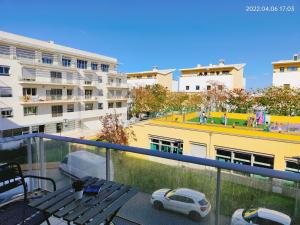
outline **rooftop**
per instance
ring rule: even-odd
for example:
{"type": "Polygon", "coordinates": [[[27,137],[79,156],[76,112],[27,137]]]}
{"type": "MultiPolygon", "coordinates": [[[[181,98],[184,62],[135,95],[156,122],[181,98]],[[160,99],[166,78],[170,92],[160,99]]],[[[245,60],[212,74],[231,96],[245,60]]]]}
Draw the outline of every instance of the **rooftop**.
{"type": "Polygon", "coordinates": [[[203,66],[199,64],[195,67],[191,68],[180,69],[181,72],[197,70],[208,70],[212,69],[233,68],[237,70],[239,70],[243,68],[247,64],[241,63],[243,64],[225,64],[224,60],[220,60],[219,64],[210,64],[207,66],[203,66]]]}
{"type": "Polygon", "coordinates": [[[98,60],[104,61],[112,63],[117,63],[117,59],[90,52],[68,47],[62,45],[56,44],[52,41],[44,41],[23,36],[15,34],[2,31],[0,31],[0,42],[4,42],[6,43],[36,48],[46,51],[51,51],[51,52],[55,51],[64,53],[66,54],[79,56],[88,58],[98,60]]]}
{"type": "Polygon", "coordinates": [[[177,69],[165,69],[161,70],[156,67],[152,68],[154,69],[147,71],[135,72],[125,73],[130,76],[133,75],[153,74],[157,74],[166,75],[171,73],[175,71],[177,69]]]}

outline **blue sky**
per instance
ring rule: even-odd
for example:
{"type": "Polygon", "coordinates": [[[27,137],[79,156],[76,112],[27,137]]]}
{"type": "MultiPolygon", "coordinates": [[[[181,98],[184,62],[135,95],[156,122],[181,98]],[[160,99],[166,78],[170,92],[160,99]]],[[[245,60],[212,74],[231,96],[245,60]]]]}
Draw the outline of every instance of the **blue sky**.
{"type": "MultiPolygon", "coordinates": [[[[300,52],[300,0],[184,0],[98,0],[72,1],[54,0],[48,1],[18,0],[0,0],[1,11],[0,18],[0,30],[6,31],[44,40],[53,40],[57,43],[118,58],[121,71],[128,72],[147,70],[156,64],[160,68],[182,68],[193,67],[197,64],[206,65],[210,63],[217,63],[220,58],[225,59],[225,63],[247,63],[245,70],[245,75],[247,79],[247,89],[267,86],[271,84],[272,78],[272,69],[271,62],[283,59],[290,59],[294,53],[300,52]],[[276,6],[291,5],[295,6],[295,12],[285,13],[252,13],[244,11],[247,5],[255,5],[276,6]]],[[[180,74],[176,72],[176,77],[180,74]]]]}

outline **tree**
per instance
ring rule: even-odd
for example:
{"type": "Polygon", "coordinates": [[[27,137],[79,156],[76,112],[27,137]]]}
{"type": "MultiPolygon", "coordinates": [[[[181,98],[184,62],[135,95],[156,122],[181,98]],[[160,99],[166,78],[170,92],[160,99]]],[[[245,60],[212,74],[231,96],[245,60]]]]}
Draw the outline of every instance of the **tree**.
{"type": "Polygon", "coordinates": [[[97,140],[111,143],[124,145],[128,145],[130,138],[131,138],[135,140],[135,135],[133,131],[129,128],[124,127],[120,120],[118,115],[116,113],[112,114],[108,114],[100,117],[100,121],[102,126],[100,132],[97,136],[97,140]]]}
{"type": "Polygon", "coordinates": [[[242,89],[233,89],[235,90],[231,90],[227,91],[227,100],[226,102],[230,109],[230,111],[238,113],[246,113],[252,110],[253,104],[253,96],[251,92],[248,92],[242,89]]]}
{"type": "Polygon", "coordinates": [[[132,97],[132,104],[131,111],[133,114],[150,113],[156,113],[161,112],[166,110],[166,104],[168,92],[167,88],[163,87],[162,85],[156,84],[154,85],[149,85],[145,87],[134,88],[131,93],[132,97]]]}
{"type": "Polygon", "coordinates": [[[258,95],[255,100],[257,106],[263,107],[268,113],[276,115],[282,115],[286,116],[291,115],[295,115],[299,114],[299,102],[300,98],[299,96],[300,92],[299,89],[272,86],[268,88],[262,89],[258,91],[258,95]]]}
{"type": "Polygon", "coordinates": [[[225,87],[221,82],[215,81],[208,81],[207,83],[209,84],[210,88],[211,89],[207,90],[205,98],[206,99],[205,103],[205,107],[210,109],[210,111],[224,111],[226,107],[227,93],[227,91],[225,87]]]}

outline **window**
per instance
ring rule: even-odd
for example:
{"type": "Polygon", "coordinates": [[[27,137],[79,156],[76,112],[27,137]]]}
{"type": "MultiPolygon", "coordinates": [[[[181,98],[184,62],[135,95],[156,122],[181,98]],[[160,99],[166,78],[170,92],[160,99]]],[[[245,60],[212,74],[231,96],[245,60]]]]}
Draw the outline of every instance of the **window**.
{"type": "Polygon", "coordinates": [[[98,77],[98,82],[101,83],[102,83],[102,78],[100,77],[98,77]]]}
{"type": "Polygon", "coordinates": [[[229,74],[230,71],[222,71],[223,74],[229,74]]]}
{"type": "Polygon", "coordinates": [[[85,106],[85,111],[93,110],[93,103],[86,103],[85,106]]]}
{"type": "Polygon", "coordinates": [[[198,85],[196,85],[196,90],[200,90],[200,86],[198,85]]]}
{"type": "Polygon", "coordinates": [[[103,90],[101,89],[99,89],[98,95],[101,96],[103,96],[103,90]]]}
{"type": "Polygon", "coordinates": [[[211,86],[209,85],[207,85],[207,90],[211,90],[211,86]]]}
{"type": "Polygon", "coordinates": [[[90,99],[92,96],[92,90],[85,90],[85,99],[90,99]]]}
{"type": "Polygon", "coordinates": [[[53,89],[46,91],[47,94],[45,95],[50,96],[51,100],[61,100],[62,98],[62,89],[53,89]]]}
{"type": "Polygon", "coordinates": [[[53,55],[51,54],[44,54],[43,52],[42,57],[42,63],[47,64],[53,64],[53,55]]]}
{"type": "Polygon", "coordinates": [[[0,76],[9,76],[10,67],[6,66],[0,66],[0,76]]]}
{"type": "Polygon", "coordinates": [[[10,55],[10,46],[2,45],[0,45],[0,54],[3,55],[10,55]]]}
{"type": "Polygon", "coordinates": [[[286,161],[286,169],[284,170],[291,172],[298,172],[299,174],[300,170],[300,161],[299,164],[298,164],[297,160],[290,159],[286,161]]]}
{"type": "Polygon", "coordinates": [[[74,104],[68,104],[67,107],[67,112],[74,112],[74,104]]]}
{"type": "Polygon", "coordinates": [[[62,57],[62,66],[66,67],[70,67],[71,65],[71,59],[66,57],[62,57]]]}
{"type": "Polygon", "coordinates": [[[51,78],[54,79],[61,79],[62,77],[62,73],[61,72],[51,71],[50,74],[51,78]]]}
{"type": "Polygon", "coordinates": [[[24,127],[20,128],[10,129],[4,130],[0,130],[0,137],[10,137],[24,134],[28,134],[29,132],[29,127],[24,127]]]}
{"type": "Polygon", "coordinates": [[[109,65],[107,64],[101,64],[101,71],[106,72],[110,71],[109,70],[109,65]]]}
{"type": "Polygon", "coordinates": [[[35,57],[35,51],[29,50],[28,49],[16,48],[16,54],[17,58],[30,59],[34,59],[35,57]]]}
{"type": "Polygon", "coordinates": [[[231,162],[239,164],[249,165],[253,166],[266,168],[273,169],[274,162],[274,158],[273,156],[269,156],[254,154],[250,152],[229,150],[221,148],[216,148],[216,160],[227,162],[231,162]]]}
{"type": "Polygon", "coordinates": [[[284,72],[285,70],[285,68],[284,67],[280,67],[280,72],[284,72]]]}
{"type": "Polygon", "coordinates": [[[108,103],[108,108],[111,109],[109,108],[114,108],[114,104],[112,103],[108,103]]]}
{"type": "Polygon", "coordinates": [[[52,107],[52,117],[59,117],[63,115],[63,106],[61,105],[55,105],[53,106],[52,107]]]}
{"type": "Polygon", "coordinates": [[[28,107],[24,107],[24,116],[37,115],[38,113],[38,108],[35,106],[30,106],[28,107]]]}
{"type": "Polygon", "coordinates": [[[189,90],[189,86],[186,86],[186,90],[189,90]]]}
{"type": "Polygon", "coordinates": [[[36,96],[37,92],[37,89],[35,88],[23,88],[23,96],[36,96]]]}
{"type": "Polygon", "coordinates": [[[287,66],[287,71],[297,71],[298,69],[298,67],[296,66],[289,66],[288,68],[287,66]]]}
{"type": "Polygon", "coordinates": [[[94,70],[98,70],[98,64],[96,63],[91,63],[91,69],[94,70]]]}
{"type": "Polygon", "coordinates": [[[77,68],[82,69],[87,69],[87,61],[83,60],[81,60],[77,59],[77,68]]]}
{"type": "Polygon", "coordinates": [[[122,106],[122,102],[116,102],[116,108],[121,108],[122,106]]]}
{"type": "Polygon", "coordinates": [[[103,103],[98,103],[98,109],[103,109],[103,103]]]}
{"type": "Polygon", "coordinates": [[[13,112],[12,108],[0,108],[1,116],[1,118],[6,118],[13,117],[13,112]]]}
{"type": "Polygon", "coordinates": [[[73,93],[73,89],[67,89],[67,98],[70,99],[72,98],[73,93]]]}
{"type": "Polygon", "coordinates": [[[12,97],[12,88],[10,87],[0,87],[0,97],[12,97]]]}
{"type": "Polygon", "coordinates": [[[36,70],[31,68],[23,68],[22,71],[22,80],[31,81],[35,81],[36,79],[36,70]]]}
{"type": "Polygon", "coordinates": [[[150,141],[150,149],[152,150],[156,150],[160,151],[165,152],[176,154],[183,154],[183,141],[181,140],[168,139],[160,138],[151,138],[150,141]]]}

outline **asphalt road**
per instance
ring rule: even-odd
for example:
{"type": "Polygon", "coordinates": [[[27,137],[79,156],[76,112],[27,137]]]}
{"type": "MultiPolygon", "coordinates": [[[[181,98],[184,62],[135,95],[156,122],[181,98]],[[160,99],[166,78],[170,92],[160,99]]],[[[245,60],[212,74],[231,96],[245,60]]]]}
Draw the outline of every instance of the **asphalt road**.
{"type": "MultiPolygon", "coordinates": [[[[215,222],[213,213],[211,213],[207,219],[199,221],[200,222],[195,222],[191,220],[186,216],[178,213],[166,210],[157,210],[150,204],[150,200],[151,196],[145,193],[139,193],[135,196],[127,203],[122,207],[118,214],[123,217],[144,225],[214,225],[214,221],[215,222]]],[[[223,216],[221,216],[221,223],[219,224],[226,225],[230,225],[230,219],[223,216]]]]}

